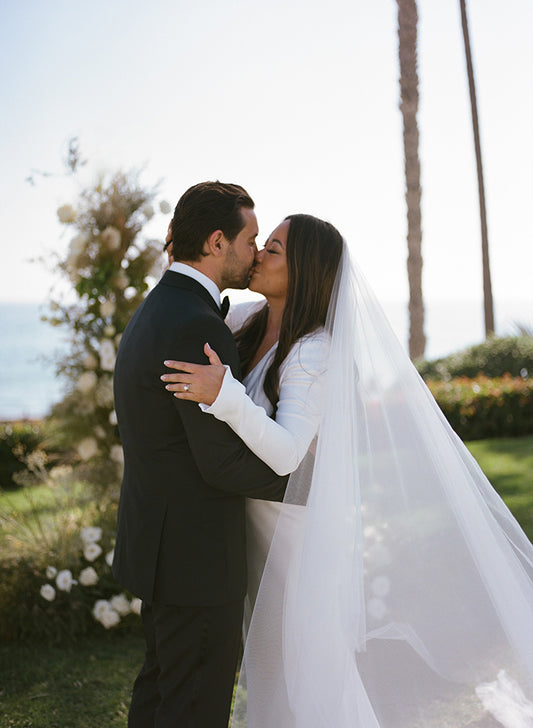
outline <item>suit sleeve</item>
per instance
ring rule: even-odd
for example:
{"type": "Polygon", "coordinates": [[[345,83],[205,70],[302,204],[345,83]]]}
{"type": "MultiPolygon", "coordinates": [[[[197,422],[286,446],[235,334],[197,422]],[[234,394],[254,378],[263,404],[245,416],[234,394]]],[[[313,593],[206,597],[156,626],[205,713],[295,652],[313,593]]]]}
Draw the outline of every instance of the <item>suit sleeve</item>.
{"type": "MultiPolygon", "coordinates": [[[[288,477],[280,477],[256,456],[231,429],[228,425],[212,417],[206,417],[194,402],[185,401],[172,397],[174,404],[182,420],[190,449],[202,478],[212,487],[229,493],[267,500],[279,501],[283,499],[288,477]]],[[[202,321],[202,333],[206,338],[199,341],[197,333],[192,332],[180,341],[180,359],[202,364],[209,363],[203,352],[203,347],[206,340],[215,348],[224,362],[237,369],[238,363],[234,342],[227,327],[212,325],[206,327],[202,321]]]]}

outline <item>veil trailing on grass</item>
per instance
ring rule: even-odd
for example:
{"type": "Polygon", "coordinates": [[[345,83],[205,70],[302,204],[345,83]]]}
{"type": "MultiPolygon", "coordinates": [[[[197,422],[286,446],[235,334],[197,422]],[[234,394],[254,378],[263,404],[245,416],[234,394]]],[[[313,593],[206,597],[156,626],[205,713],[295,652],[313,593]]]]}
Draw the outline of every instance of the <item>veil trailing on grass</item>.
{"type": "Polygon", "coordinates": [[[325,381],[324,407],[318,436],[297,471],[290,478],[285,500],[280,510],[247,635],[231,728],[498,728],[530,728],[533,724],[533,547],[459,438],[455,435],[393,333],[377,302],[352,264],[346,245],[328,315],[331,350],[325,381]]]}

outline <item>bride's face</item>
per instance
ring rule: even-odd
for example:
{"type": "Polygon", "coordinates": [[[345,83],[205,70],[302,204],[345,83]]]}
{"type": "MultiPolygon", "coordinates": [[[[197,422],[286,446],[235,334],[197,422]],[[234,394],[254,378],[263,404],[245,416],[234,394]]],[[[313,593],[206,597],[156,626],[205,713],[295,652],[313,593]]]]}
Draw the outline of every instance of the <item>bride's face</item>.
{"type": "Polygon", "coordinates": [[[265,247],[256,254],[256,260],[249,284],[249,289],[264,295],[267,299],[278,298],[286,298],[288,283],[288,273],[286,249],[289,222],[288,220],[281,223],[271,234],[266,242],[265,247]]]}

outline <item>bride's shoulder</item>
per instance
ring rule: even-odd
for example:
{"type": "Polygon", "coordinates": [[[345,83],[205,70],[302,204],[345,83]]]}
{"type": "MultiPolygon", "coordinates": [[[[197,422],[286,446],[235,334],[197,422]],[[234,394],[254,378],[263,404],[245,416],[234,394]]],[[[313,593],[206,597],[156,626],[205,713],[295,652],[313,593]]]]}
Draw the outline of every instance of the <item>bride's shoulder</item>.
{"type": "Polygon", "coordinates": [[[252,301],[246,301],[234,304],[231,304],[228,314],[225,320],[225,322],[232,332],[235,332],[239,329],[265,304],[265,300],[256,300],[252,301]]]}

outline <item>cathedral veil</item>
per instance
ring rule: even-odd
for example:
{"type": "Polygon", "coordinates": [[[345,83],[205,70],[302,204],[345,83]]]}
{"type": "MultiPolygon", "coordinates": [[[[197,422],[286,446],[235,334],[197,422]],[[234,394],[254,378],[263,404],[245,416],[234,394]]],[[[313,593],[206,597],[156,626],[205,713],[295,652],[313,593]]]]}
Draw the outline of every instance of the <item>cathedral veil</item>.
{"type": "Polygon", "coordinates": [[[326,325],[331,341],[320,432],[298,470],[292,475],[282,504],[247,635],[231,728],[478,728],[533,728],[533,547],[460,440],[453,432],[389,326],[385,316],[353,264],[345,244],[326,325]]]}

